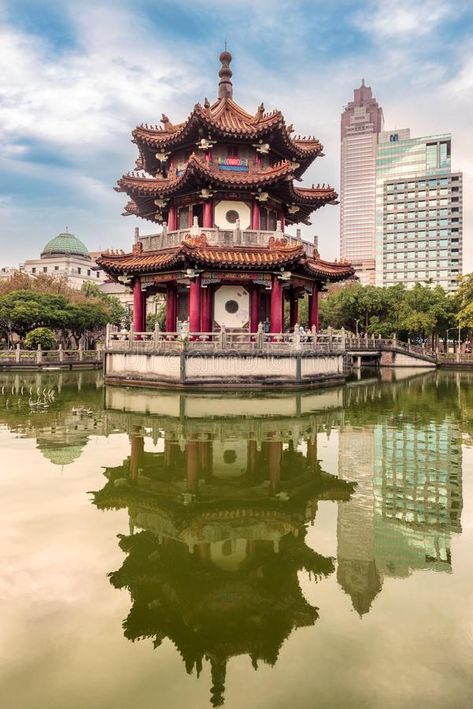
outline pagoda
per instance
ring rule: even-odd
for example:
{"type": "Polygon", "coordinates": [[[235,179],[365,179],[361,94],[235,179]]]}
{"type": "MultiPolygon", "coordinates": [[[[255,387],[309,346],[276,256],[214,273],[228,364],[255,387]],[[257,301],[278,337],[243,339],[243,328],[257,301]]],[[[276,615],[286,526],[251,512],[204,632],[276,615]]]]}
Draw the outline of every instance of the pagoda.
{"type": "Polygon", "coordinates": [[[318,328],[318,296],[327,283],[352,278],[354,271],[349,263],[322,261],[314,244],[284,232],[287,225],[308,224],[310,213],[326,204],[336,204],[337,194],[329,185],[301,187],[297,184],[311,163],[323,154],[323,146],[316,138],[295,136],[292,125],[287,125],[280,110],[266,112],[262,102],[254,113],[249,113],[233,100],[231,53],[221,52],[217,101],[197,103],[185,122],[175,124],[163,113],[160,126],[141,125],[131,133],[139,153],[135,170],[121,177],[116,189],[130,197],[123,214],[137,216],[162,225],[162,232],[149,236],[139,236],[139,230],[131,253],[103,253],[97,262],[109,276],[134,288],[134,332],[145,331],[147,297],[159,293],[166,296],[166,333],[177,333],[179,324],[187,321],[190,333],[212,333],[223,329],[254,333],[263,322],[271,333],[282,333],[287,323],[292,329],[299,320],[299,299],[308,297],[308,326],[318,328]],[[289,324],[284,319],[284,302],[289,302],[289,324]]]}

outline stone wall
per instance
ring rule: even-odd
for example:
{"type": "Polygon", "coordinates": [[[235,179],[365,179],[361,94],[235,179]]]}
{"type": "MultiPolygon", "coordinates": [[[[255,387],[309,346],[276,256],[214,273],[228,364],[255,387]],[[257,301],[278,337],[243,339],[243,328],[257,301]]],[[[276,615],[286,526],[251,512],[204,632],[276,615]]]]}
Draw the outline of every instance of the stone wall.
{"type": "Polygon", "coordinates": [[[261,354],[251,353],[245,354],[184,352],[172,354],[117,352],[110,351],[106,353],[105,374],[109,381],[178,386],[202,386],[209,385],[227,387],[234,385],[275,386],[282,384],[295,385],[315,384],[332,380],[339,381],[343,379],[343,353],[321,353],[261,354]]]}

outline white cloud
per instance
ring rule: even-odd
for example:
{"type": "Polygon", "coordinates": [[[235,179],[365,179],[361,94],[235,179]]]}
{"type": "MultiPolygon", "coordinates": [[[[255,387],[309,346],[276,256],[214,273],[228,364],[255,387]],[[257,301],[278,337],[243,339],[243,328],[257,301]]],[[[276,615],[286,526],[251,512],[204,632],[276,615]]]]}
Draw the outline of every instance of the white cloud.
{"type": "Polygon", "coordinates": [[[424,0],[420,2],[416,0],[382,0],[381,2],[375,1],[372,5],[372,9],[360,12],[357,17],[358,25],[363,29],[370,32],[374,39],[378,38],[383,39],[387,38],[396,39],[407,43],[413,38],[427,35],[431,33],[451,10],[449,3],[439,0],[424,0]]]}

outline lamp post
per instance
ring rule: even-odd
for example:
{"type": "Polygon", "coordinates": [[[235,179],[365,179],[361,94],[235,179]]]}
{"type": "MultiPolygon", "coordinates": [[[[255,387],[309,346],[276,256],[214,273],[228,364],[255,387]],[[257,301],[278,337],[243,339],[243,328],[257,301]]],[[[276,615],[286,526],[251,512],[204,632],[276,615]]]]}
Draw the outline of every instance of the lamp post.
{"type": "Polygon", "coordinates": [[[359,331],[358,327],[359,323],[359,319],[355,319],[355,326],[356,334],[355,332],[357,339],[359,336],[359,331]]]}
{"type": "Polygon", "coordinates": [[[461,326],[458,326],[458,352],[460,355],[461,339],[461,326]]]}

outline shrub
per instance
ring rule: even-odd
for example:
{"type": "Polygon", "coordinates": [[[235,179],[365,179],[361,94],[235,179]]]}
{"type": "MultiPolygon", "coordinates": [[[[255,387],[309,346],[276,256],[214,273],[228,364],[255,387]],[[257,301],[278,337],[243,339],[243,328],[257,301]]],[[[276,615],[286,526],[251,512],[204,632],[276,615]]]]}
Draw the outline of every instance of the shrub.
{"type": "Polygon", "coordinates": [[[41,345],[41,349],[46,350],[50,350],[54,348],[56,344],[56,338],[53,331],[46,327],[38,327],[27,333],[24,342],[26,349],[37,349],[38,345],[41,345]]]}

